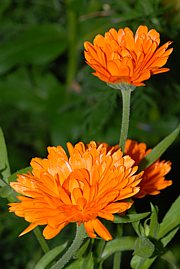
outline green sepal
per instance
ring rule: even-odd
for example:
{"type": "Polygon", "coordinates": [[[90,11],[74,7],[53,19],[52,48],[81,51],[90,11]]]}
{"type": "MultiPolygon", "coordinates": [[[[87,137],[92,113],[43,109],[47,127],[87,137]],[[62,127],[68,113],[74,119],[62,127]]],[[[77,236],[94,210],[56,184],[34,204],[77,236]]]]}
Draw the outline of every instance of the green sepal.
{"type": "Polygon", "coordinates": [[[115,215],[114,222],[115,223],[129,223],[136,222],[147,217],[150,213],[151,212],[146,212],[142,213],[132,214],[127,214],[123,216],[115,215]]]}
{"type": "Polygon", "coordinates": [[[149,232],[149,236],[153,238],[157,238],[157,235],[159,230],[158,215],[158,208],[157,206],[153,206],[153,204],[151,204],[151,213],[152,211],[150,218],[149,232]]]}
{"type": "Polygon", "coordinates": [[[39,260],[34,269],[43,269],[47,268],[48,265],[61,254],[66,247],[67,246],[67,242],[62,245],[58,246],[54,248],[48,252],[39,260]]]}
{"type": "Polygon", "coordinates": [[[154,147],[150,153],[146,155],[140,163],[139,166],[139,171],[143,170],[147,167],[149,166],[159,158],[161,157],[161,156],[174,141],[177,137],[179,133],[180,129],[180,126],[178,126],[173,132],[166,137],[159,143],[154,147]]]}
{"type": "Polygon", "coordinates": [[[136,87],[136,86],[133,85],[126,82],[123,82],[119,83],[107,83],[108,86],[112,88],[117,90],[121,90],[126,91],[130,89],[132,91],[134,91],[136,87]]]}

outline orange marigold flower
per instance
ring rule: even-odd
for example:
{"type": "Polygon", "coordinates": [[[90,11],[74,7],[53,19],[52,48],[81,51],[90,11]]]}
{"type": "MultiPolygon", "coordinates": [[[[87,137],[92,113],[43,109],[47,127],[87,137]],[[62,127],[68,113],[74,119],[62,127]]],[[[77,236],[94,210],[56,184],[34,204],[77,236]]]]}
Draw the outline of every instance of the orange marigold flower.
{"type": "Polygon", "coordinates": [[[79,225],[83,223],[87,233],[91,238],[95,238],[97,234],[105,240],[111,240],[112,238],[109,232],[101,222],[98,217],[113,221],[115,213],[121,213],[130,208],[133,202],[125,199],[135,195],[139,190],[138,185],[142,177],[143,172],[135,175],[138,166],[134,166],[134,161],[128,156],[124,156],[118,147],[108,147],[104,144],[97,145],[93,140],[89,145],[85,145],[81,142],[77,143],[74,147],[69,142],[67,145],[70,157],[68,158],[65,152],[61,146],[53,147],[48,147],[48,157],[45,159],[37,158],[33,158],[31,162],[32,169],[32,173],[23,174],[19,174],[16,182],[11,182],[11,187],[24,196],[18,196],[20,202],[14,203],[10,203],[10,212],[14,212],[17,216],[24,217],[26,221],[32,223],[20,234],[22,235],[32,230],[38,225],[46,225],[42,233],[46,239],[54,238],[69,222],[75,222],[79,225]]]}
{"type": "Polygon", "coordinates": [[[161,67],[166,64],[167,60],[173,49],[167,49],[172,42],[168,42],[158,48],[160,41],[160,35],[156,30],[152,29],[148,31],[148,27],[140,25],[138,28],[134,36],[133,32],[127,27],[116,31],[113,27],[103,36],[99,34],[94,38],[93,44],[87,41],[84,43],[85,51],[85,58],[88,65],[92,67],[95,71],[93,74],[103,81],[112,84],[118,84],[123,82],[137,86],[146,85],[142,82],[149,79],[151,75],[166,72],[170,69],[161,67]]]}
{"type": "MultiPolygon", "coordinates": [[[[162,161],[158,160],[144,170],[143,178],[139,185],[140,187],[140,191],[136,194],[135,198],[141,198],[148,194],[151,195],[156,195],[160,193],[160,190],[164,189],[169,186],[173,184],[171,180],[165,180],[165,176],[171,169],[171,162],[169,161],[162,161]]],[[[128,139],[126,142],[125,149],[125,153],[129,155],[135,162],[135,165],[138,165],[143,158],[152,150],[147,148],[145,143],[139,143],[133,140],[128,139]]]]}

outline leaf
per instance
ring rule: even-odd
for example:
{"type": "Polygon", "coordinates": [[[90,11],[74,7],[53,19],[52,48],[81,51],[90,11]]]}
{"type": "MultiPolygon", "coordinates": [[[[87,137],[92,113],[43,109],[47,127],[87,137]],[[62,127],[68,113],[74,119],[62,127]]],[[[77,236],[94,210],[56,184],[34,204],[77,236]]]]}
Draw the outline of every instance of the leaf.
{"type": "Polygon", "coordinates": [[[5,185],[7,186],[2,186],[4,187],[0,188],[0,197],[5,198],[10,202],[14,202],[17,201],[16,194],[16,193],[9,185],[5,185]]]}
{"type": "Polygon", "coordinates": [[[66,36],[64,30],[57,24],[45,24],[41,25],[36,25],[30,26],[22,32],[17,35],[16,39],[5,42],[0,45],[0,74],[6,71],[13,66],[17,64],[44,64],[50,62],[63,52],[66,47],[66,36]]]}
{"type": "Polygon", "coordinates": [[[180,129],[180,126],[178,126],[173,132],[162,140],[159,144],[154,147],[150,153],[145,156],[145,157],[141,162],[139,166],[139,170],[143,170],[145,168],[149,166],[159,158],[166,150],[174,141],[177,137],[179,133],[180,129]]]}
{"type": "Polygon", "coordinates": [[[1,127],[0,130],[0,174],[3,179],[7,182],[7,179],[10,175],[10,168],[8,158],[6,145],[3,133],[1,127]]]}
{"type": "Polygon", "coordinates": [[[81,269],[85,269],[83,268],[89,269],[93,269],[94,267],[94,263],[93,254],[94,253],[90,252],[87,257],[86,256],[83,260],[83,263],[81,269]]]}
{"type": "Polygon", "coordinates": [[[153,206],[151,203],[151,211],[152,211],[150,219],[149,235],[150,237],[157,238],[157,234],[159,230],[158,215],[158,208],[157,206],[153,206]]]}
{"type": "Polygon", "coordinates": [[[83,262],[83,258],[78,258],[80,259],[76,260],[63,268],[66,269],[76,269],[74,268],[78,269],[81,269],[82,267],[83,262]]]}
{"type": "Polygon", "coordinates": [[[161,241],[164,247],[169,243],[178,231],[179,229],[179,227],[178,227],[174,229],[170,232],[164,237],[163,237],[161,241]]]}
{"type": "Polygon", "coordinates": [[[48,252],[39,260],[34,269],[43,269],[47,268],[48,265],[57,257],[58,257],[61,252],[66,248],[67,244],[67,242],[62,245],[58,246],[54,248],[48,252]]]}
{"type": "Polygon", "coordinates": [[[136,237],[129,236],[125,236],[118,239],[115,239],[111,241],[107,242],[101,256],[101,258],[105,260],[106,259],[111,255],[116,252],[121,251],[133,250],[134,248],[134,244],[136,240],[136,237]]]}
{"type": "MultiPolygon", "coordinates": [[[[175,235],[179,228],[180,222],[180,218],[178,213],[176,212],[180,212],[180,195],[173,204],[163,219],[162,223],[159,226],[159,231],[157,235],[157,239],[161,239],[161,242],[163,245],[165,247],[175,235]]],[[[132,269],[146,269],[150,268],[150,267],[157,257],[158,256],[156,256],[152,258],[146,258],[135,255],[132,259],[131,261],[131,265],[132,269]]],[[[152,231],[156,232],[155,231],[155,222],[158,220],[155,220],[156,216],[155,210],[153,208],[153,214],[154,216],[152,217],[153,221],[153,225],[150,227],[153,227],[152,231]]],[[[158,241],[154,243],[156,244],[157,243],[158,245],[158,241]]]]}
{"type": "Polygon", "coordinates": [[[171,206],[170,208],[164,217],[160,225],[160,229],[158,233],[157,238],[160,239],[166,236],[170,232],[174,229],[180,226],[180,213],[179,215],[180,209],[180,195],[171,206]]]}
{"type": "Polygon", "coordinates": [[[140,222],[141,221],[135,221],[137,222],[132,222],[132,226],[135,231],[136,232],[138,236],[144,235],[145,233],[144,228],[140,222]]]}
{"type": "Polygon", "coordinates": [[[31,172],[32,171],[32,167],[31,166],[27,166],[29,167],[26,167],[22,169],[18,170],[10,176],[8,178],[8,182],[15,181],[17,177],[18,174],[26,174],[27,172],[31,172]]]}
{"type": "Polygon", "coordinates": [[[135,241],[134,250],[134,255],[141,256],[139,257],[147,258],[151,257],[155,249],[155,248],[154,244],[150,241],[150,239],[144,236],[142,236],[136,239],[138,240],[135,241]]]}
{"type": "Polygon", "coordinates": [[[114,222],[115,223],[129,223],[136,222],[146,217],[151,213],[149,212],[145,212],[143,213],[133,214],[129,214],[122,216],[115,215],[114,222]]]}
{"type": "Polygon", "coordinates": [[[94,268],[94,264],[93,255],[91,251],[88,255],[88,256],[80,258],[66,266],[65,265],[65,269],[84,269],[84,268],[88,269],[92,269],[94,268]]]}
{"type": "Polygon", "coordinates": [[[131,260],[131,268],[134,269],[146,269],[150,268],[151,264],[153,263],[156,258],[157,257],[149,258],[143,258],[139,256],[136,255],[135,254],[131,260]]]}

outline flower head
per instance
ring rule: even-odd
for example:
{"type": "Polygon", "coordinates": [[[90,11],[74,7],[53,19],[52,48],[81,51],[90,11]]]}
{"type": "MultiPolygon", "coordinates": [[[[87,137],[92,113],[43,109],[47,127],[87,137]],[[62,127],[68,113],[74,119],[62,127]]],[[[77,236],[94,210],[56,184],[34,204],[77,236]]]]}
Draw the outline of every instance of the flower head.
{"type": "Polygon", "coordinates": [[[134,161],[128,156],[124,156],[118,147],[109,147],[105,144],[97,144],[93,141],[86,145],[81,142],[77,143],[74,147],[69,142],[67,145],[70,157],[68,158],[65,152],[61,146],[53,147],[48,147],[48,157],[45,159],[33,158],[31,162],[32,169],[32,173],[23,174],[19,174],[16,182],[12,182],[11,185],[17,192],[21,194],[18,198],[20,202],[10,204],[10,211],[23,218],[27,221],[31,223],[20,235],[27,233],[38,225],[46,225],[43,231],[43,235],[48,239],[52,238],[58,234],[69,222],[77,222],[79,225],[83,223],[87,233],[90,237],[95,238],[97,234],[104,239],[108,240],[112,239],[111,235],[98,218],[102,218],[113,221],[115,213],[122,213],[132,206],[132,201],[125,199],[135,195],[139,190],[138,185],[142,177],[142,173],[135,175],[138,166],[134,166],[134,161]]]}
{"type": "MultiPolygon", "coordinates": [[[[148,194],[151,195],[155,195],[160,193],[160,190],[164,189],[169,186],[173,184],[171,180],[165,180],[165,176],[171,169],[171,162],[169,161],[162,161],[158,160],[144,170],[143,178],[139,185],[140,187],[140,191],[136,194],[135,198],[141,198],[148,194]]],[[[125,153],[129,155],[135,162],[135,165],[138,165],[143,158],[152,150],[147,148],[145,143],[139,143],[135,141],[127,139],[126,143],[125,148],[125,153]]]]}
{"type": "Polygon", "coordinates": [[[156,30],[152,29],[148,31],[148,27],[140,25],[138,28],[134,36],[133,32],[127,27],[116,31],[113,27],[103,36],[99,34],[94,38],[93,45],[89,42],[84,42],[85,52],[85,56],[87,64],[92,67],[95,71],[94,75],[103,81],[112,84],[127,83],[136,86],[144,85],[143,81],[150,79],[151,75],[166,72],[170,69],[161,67],[166,64],[167,60],[173,49],[172,48],[168,49],[169,45],[173,42],[168,42],[158,48],[160,41],[160,35],[156,30]]]}

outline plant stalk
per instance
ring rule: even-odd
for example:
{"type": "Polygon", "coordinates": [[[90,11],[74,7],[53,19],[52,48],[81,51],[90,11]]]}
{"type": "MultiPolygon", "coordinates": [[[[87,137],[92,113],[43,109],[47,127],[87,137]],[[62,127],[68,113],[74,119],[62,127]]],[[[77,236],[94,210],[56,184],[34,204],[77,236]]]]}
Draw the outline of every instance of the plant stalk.
{"type": "Polygon", "coordinates": [[[125,145],[128,134],[129,123],[130,109],[130,103],[131,91],[132,91],[130,87],[129,88],[123,89],[121,89],[122,97],[122,101],[123,107],[122,116],[121,129],[120,134],[119,145],[122,151],[124,152],[125,145]]]}
{"type": "Polygon", "coordinates": [[[36,237],[36,238],[40,245],[44,253],[46,253],[50,250],[48,245],[46,241],[42,235],[40,230],[39,227],[36,227],[33,231],[36,237]]]}
{"type": "MultiPolygon", "coordinates": [[[[113,264],[113,269],[119,269],[121,264],[121,260],[122,252],[118,251],[120,252],[116,252],[114,255],[113,264]]],[[[122,237],[123,233],[123,224],[118,224],[117,227],[117,234],[116,238],[118,239],[118,238],[122,237]]]]}
{"type": "Polygon", "coordinates": [[[80,247],[84,240],[86,236],[85,233],[84,225],[81,224],[79,227],[77,223],[77,228],[75,237],[71,245],[67,251],[50,269],[60,269],[64,268],[64,267],[70,260],[75,254],[80,247]]]}

